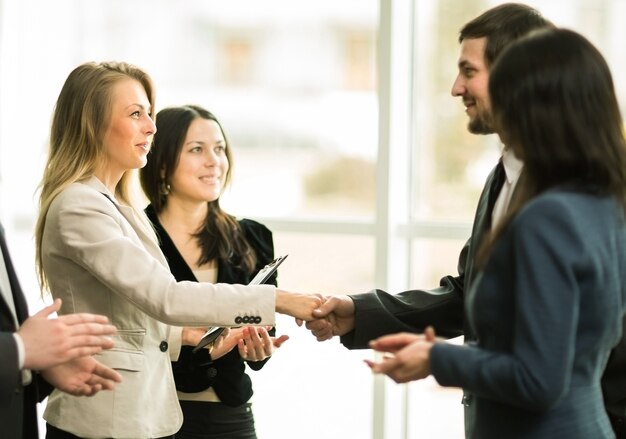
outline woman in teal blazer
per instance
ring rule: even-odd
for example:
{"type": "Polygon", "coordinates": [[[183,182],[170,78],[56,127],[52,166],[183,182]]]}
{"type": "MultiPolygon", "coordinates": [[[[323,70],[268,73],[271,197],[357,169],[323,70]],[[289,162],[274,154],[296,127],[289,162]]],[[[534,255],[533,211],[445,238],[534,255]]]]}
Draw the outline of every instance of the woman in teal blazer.
{"type": "Polygon", "coordinates": [[[585,38],[571,31],[556,29],[536,32],[507,48],[492,69],[489,88],[497,132],[525,166],[507,216],[482,248],[482,271],[467,296],[466,311],[469,324],[477,336],[477,342],[461,346],[435,340],[431,329],[425,336],[401,334],[374,340],[372,348],[395,353],[379,363],[369,363],[375,372],[385,373],[400,383],[433,375],[442,386],[464,387],[475,426],[473,438],[614,438],[603,403],[600,379],[612,348],[620,340],[625,298],[626,260],[626,144],[610,71],[601,54],[585,38]]]}

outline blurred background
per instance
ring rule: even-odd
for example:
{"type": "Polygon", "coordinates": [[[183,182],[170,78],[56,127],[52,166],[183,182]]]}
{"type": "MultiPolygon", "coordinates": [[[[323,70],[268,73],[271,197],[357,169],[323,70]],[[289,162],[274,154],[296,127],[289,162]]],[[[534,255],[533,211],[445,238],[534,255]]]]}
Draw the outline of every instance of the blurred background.
{"type": "MultiPolygon", "coordinates": [[[[200,104],[218,116],[234,150],[233,181],[221,203],[229,213],[262,221],[273,230],[277,254],[290,254],[279,271],[279,286],[290,290],[331,294],[365,292],[377,287],[395,293],[412,287],[433,288],[443,275],[455,273],[458,254],[467,236],[480,190],[501,149],[497,137],[468,135],[463,104],[450,96],[459,51],[458,32],[464,23],[501,1],[459,0],[320,0],[313,2],[278,0],[184,0],[0,0],[0,215],[23,287],[28,293],[32,313],[50,300],[41,299],[35,276],[33,232],[37,206],[37,188],[45,161],[50,115],[63,82],[73,68],[86,61],[123,60],[137,65],[152,75],[157,87],[157,110],[169,105],[200,104]]],[[[291,320],[279,315],[278,332],[292,336],[261,372],[251,372],[255,385],[254,408],[259,438],[454,438],[463,436],[461,394],[458,389],[442,389],[431,379],[403,386],[372,375],[361,360],[374,357],[370,350],[348,351],[335,340],[321,344],[291,320]]],[[[625,71],[626,55],[620,43],[626,39],[626,0],[527,1],[555,23],[581,32],[599,47],[615,73],[625,71]]],[[[626,77],[615,75],[616,87],[623,108],[626,101],[626,77]]]]}

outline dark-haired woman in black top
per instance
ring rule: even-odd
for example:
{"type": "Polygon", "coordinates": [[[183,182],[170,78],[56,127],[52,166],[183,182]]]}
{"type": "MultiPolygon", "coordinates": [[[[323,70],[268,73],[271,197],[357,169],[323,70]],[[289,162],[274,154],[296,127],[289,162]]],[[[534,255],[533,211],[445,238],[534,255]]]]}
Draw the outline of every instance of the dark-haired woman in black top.
{"type": "MultiPolygon", "coordinates": [[[[219,197],[230,176],[231,151],[221,126],[213,114],[198,106],[169,107],[159,112],[156,119],[157,131],[147,165],[141,170],[140,177],[143,188],[151,203],[145,210],[160,239],[160,245],[177,280],[219,283],[247,284],[260,269],[274,258],[272,232],[263,225],[249,219],[238,220],[220,209],[219,197]]],[[[256,438],[253,416],[249,400],[253,392],[250,378],[245,371],[246,363],[253,371],[262,368],[275,348],[280,346],[288,337],[273,338],[275,329],[262,327],[245,327],[231,330],[228,336],[212,350],[202,349],[195,353],[191,352],[204,332],[204,328],[174,328],[170,343],[174,358],[180,345],[180,353],[173,365],[174,376],[184,418],[183,425],[176,435],[177,439],[256,438]]],[[[269,281],[276,286],[275,274],[269,281]]]]}

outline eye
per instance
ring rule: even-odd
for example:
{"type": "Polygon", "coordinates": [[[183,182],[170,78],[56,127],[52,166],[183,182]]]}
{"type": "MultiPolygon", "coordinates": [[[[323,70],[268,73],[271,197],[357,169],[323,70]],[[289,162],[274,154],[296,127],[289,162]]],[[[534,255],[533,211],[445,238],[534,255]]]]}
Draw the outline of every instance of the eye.
{"type": "Polygon", "coordinates": [[[220,154],[225,152],[226,148],[224,145],[216,145],[214,149],[216,153],[218,153],[220,154]]]}
{"type": "Polygon", "coordinates": [[[475,70],[472,68],[467,68],[467,67],[462,69],[462,73],[465,77],[470,78],[474,76],[475,70]]]}
{"type": "Polygon", "coordinates": [[[193,153],[197,153],[202,152],[202,147],[200,146],[193,146],[189,151],[193,153]]]}
{"type": "Polygon", "coordinates": [[[142,113],[138,110],[131,113],[131,117],[136,118],[134,119],[139,119],[139,118],[141,114],[142,113]]]}

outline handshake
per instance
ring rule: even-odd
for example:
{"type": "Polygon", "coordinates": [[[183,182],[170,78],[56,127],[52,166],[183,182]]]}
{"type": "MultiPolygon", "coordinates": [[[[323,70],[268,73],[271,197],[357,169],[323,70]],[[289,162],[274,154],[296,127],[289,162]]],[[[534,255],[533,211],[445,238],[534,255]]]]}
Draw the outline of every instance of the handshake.
{"type": "MultiPolygon", "coordinates": [[[[435,343],[445,341],[436,337],[433,327],[427,327],[423,334],[415,334],[406,332],[387,335],[381,333],[379,338],[369,341],[368,347],[384,354],[379,362],[364,360],[374,373],[382,373],[399,383],[422,379],[430,375],[430,350],[435,343]]],[[[307,316],[298,316],[286,311],[285,313],[296,317],[296,322],[300,327],[303,323],[320,342],[331,339],[335,336],[342,336],[355,329],[355,306],[353,300],[347,295],[330,296],[326,297],[316,295],[310,296],[311,304],[315,306],[307,316]]]]}
{"type": "Polygon", "coordinates": [[[312,295],[293,293],[278,289],[276,293],[276,312],[293,316],[300,327],[306,321],[306,326],[319,341],[329,340],[334,336],[343,335],[351,331],[354,327],[354,320],[355,308],[352,299],[347,295],[326,297],[318,294],[312,295]]]}

